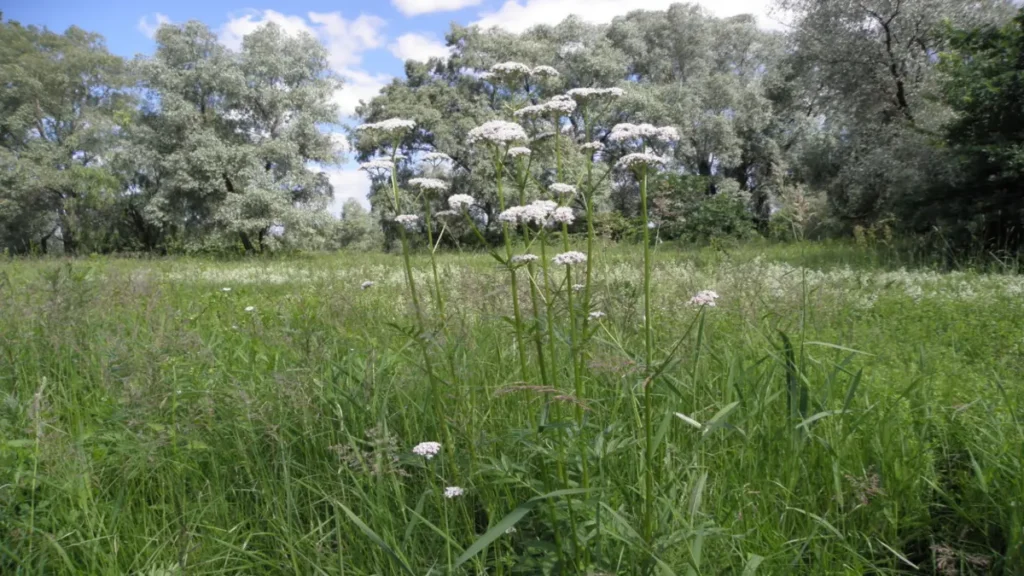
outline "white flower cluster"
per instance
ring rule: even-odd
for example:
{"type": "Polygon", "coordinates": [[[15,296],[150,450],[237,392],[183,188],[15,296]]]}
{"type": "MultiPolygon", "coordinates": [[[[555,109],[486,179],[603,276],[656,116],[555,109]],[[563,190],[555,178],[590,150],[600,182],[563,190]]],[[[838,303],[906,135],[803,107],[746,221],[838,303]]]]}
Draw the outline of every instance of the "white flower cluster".
{"type": "Polygon", "coordinates": [[[451,499],[465,495],[465,491],[463,488],[455,486],[445,487],[444,494],[444,498],[451,499]]]}
{"type": "Polygon", "coordinates": [[[507,152],[508,156],[512,158],[516,158],[522,156],[530,156],[532,152],[530,148],[524,147],[512,147],[507,152]]]}
{"type": "Polygon", "coordinates": [[[470,130],[467,136],[467,140],[471,145],[480,142],[495,144],[509,144],[514,142],[527,141],[528,139],[526,132],[520,125],[512,122],[497,120],[492,120],[470,130]]]}
{"type": "Polygon", "coordinates": [[[658,167],[664,166],[667,162],[666,158],[650,153],[632,153],[620,158],[616,164],[616,168],[620,170],[635,169],[643,166],[658,167]]]}
{"type": "Polygon", "coordinates": [[[581,284],[575,284],[571,287],[573,291],[574,292],[578,292],[582,291],[585,287],[585,285],[581,284]]]}
{"type": "Polygon", "coordinates": [[[355,128],[357,132],[374,132],[379,134],[392,136],[396,135],[400,135],[415,128],[416,123],[412,120],[397,118],[391,118],[379,122],[363,124],[355,128]]]}
{"type": "Polygon", "coordinates": [[[688,301],[688,305],[693,306],[701,306],[716,307],[716,300],[720,297],[716,292],[709,290],[704,290],[699,292],[688,301]]]}
{"type": "Polygon", "coordinates": [[[584,263],[587,261],[587,257],[584,253],[576,251],[569,251],[556,255],[552,260],[553,264],[558,265],[572,266],[572,265],[584,263]]]}
{"type": "Polygon", "coordinates": [[[422,158],[423,162],[434,164],[438,164],[452,161],[451,157],[446,154],[438,152],[431,152],[426,154],[422,158]]]}
{"type": "Polygon", "coordinates": [[[429,460],[440,452],[441,448],[441,444],[438,442],[429,441],[427,442],[423,442],[415,446],[411,451],[416,455],[421,456],[429,460]]]}
{"type": "Polygon", "coordinates": [[[598,320],[606,316],[606,314],[602,311],[594,311],[589,314],[589,319],[594,320],[598,320]]]}
{"type": "Polygon", "coordinates": [[[376,159],[361,164],[359,169],[369,172],[385,173],[390,172],[393,168],[393,164],[390,160],[376,159]]]}
{"type": "Polygon", "coordinates": [[[456,211],[467,209],[475,203],[475,200],[472,196],[464,194],[456,194],[448,197],[448,203],[451,208],[456,211]]]}
{"type": "Polygon", "coordinates": [[[364,281],[360,286],[362,290],[365,290],[374,286],[376,284],[372,281],[364,281]]]}
{"type": "Polygon", "coordinates": [[[511,61],[500,63],[493,65],[490,69],[491,76],[497,76],[505,78],[521,76],[529,76],[532,71],[530,67],[522,63],[511,61]]]}
{"type": "Polygon", "coordinates": [[[671,143],[679,140],[679,135],[677,130],[673,127],[656,127],[647,123],[638,124],[622,123],[614,126],[608,137],[609,140],[615,142],[627,142],[647,139],[663,143],[671,143]]]}
{"type": "Polygon", "coordinates": [[[415,231],[418,225],[419,215],[407,214],[395,216],[395,221],[403,226],[406,230],[411,231],[415,231]]]}
{"type": "Polygon", "coordinates": [[[576,102],[568,96],[563,95],[559,95],[546,102],[535,105],[527,106],[514,112],[514,116],[519,117],[542,117],[556,113],[560,115],[567,115],[572,113],[576,108],[576,102]]]}
{"type": "Polygon", "coordinates": [[[515,266],[526,264],[538,260],[538,256],[531,254],[523,254],[521,255],[516,255],[511,258],[511,264],[515,266]]]}
{"type": "Polygon", "coordinates": [[[542,77],[547,77],[552,78],[557,77],[561,74],[553,67],[545,65],[540,65],[533,68],[531,72],[531,76],[542,77]]]}
{"type": "Polygon", "coordinates": [[[603,143],[596,141],[584,143],[580,146],[581,150],[587,151],[598,152],[602,151],[605,147],[603,143]]]}
{"type": "Polygon", "coordinates": [[[556,196],[570,196],[576,194],[576,188],[571,185],[563,183],[555,183],[549,186],[549,191],[556,196]]]}
{"type": "Polygon", "coordinates": [[[424,190],[432,190],[443,191],[448,189],[448,183],[442,180],[433,178],[413,178],[409,180],[409,184],[414,187],[424,190]]]}
{"type": "Polygon", "coordinates": [[[609,88],[575,88],[568,91],[567,95],[580,102],[596,99],[609,99],[622,97],[626,92],[621,88],[615,87],[609,88]]]}
{"type": "Polygon", "coordinates": [[[574,221],[575,217],[572,209],[568,207],[559,207],[554,210],[551,217],[554,222],[562,224],[571,225],[574,221]]]}
{"type": "Polygon", "coordinates": [[[528,205],[512,207],[505,210],[498,215],[498,221],[511,224],[533,224],[539,226],[547,225],[552,215],[558,207],[558,203],[548,200],[537,200],[528,205]]]}

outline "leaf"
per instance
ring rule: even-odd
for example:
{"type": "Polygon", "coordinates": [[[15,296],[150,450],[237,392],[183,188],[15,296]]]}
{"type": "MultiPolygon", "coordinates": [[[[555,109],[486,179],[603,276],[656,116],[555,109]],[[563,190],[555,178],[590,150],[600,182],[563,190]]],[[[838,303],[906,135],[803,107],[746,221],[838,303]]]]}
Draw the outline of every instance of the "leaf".
{"type": "Polygon", "coordinates": [[[803,343],[806,346],[810,345],[826,347],[848,352],[870,356],[875,356],[875,354],[869,353],[846,347],[834,344],[823,342],[811,341],[807,341],[803,343]]]}
{"type": "Polygon", "coordinates": [[[799,423],[795,428],[807,428],[811,424],[817,421],[822,419],[833,415],[842,414],[844,411],[834,410],[832,411],[823,411],[815,414],[799,423]]]}
{"type": "Polygon", "coordinates": [[[703,428],[701,423],[682,413],[677,412],[673,414],[681,420],[686,423],[698,429],[703,428]]]}
{"type": "Polygon", "coordinates": [[[725,424],[725,420],[740,404],[738,401],[734,401],[717,412],[706,424],[703,434],[705,435],[722,426],[725,424]]]}
{"type": "Polygon", "coordinates": [[[564,489],[550,492],[546,494],[532,498],[519,506],[503,518],[480,537],[455,560],[454,567],[458,567],[469,560],[499,538],[504,535],[506,531],[524,517],[539,503],[548,499],[585,493],[590,492],[590,489],[564,489]]]}
{"type": "Polygon", "coordinates": [[[367,525],[352,511],[346,506],[339,502],[335,502],[346,514],[349,518],[366,536],[394,559],[406,572],[412,576],[416,576],[416,574],[404,559],[393,549],[374,531],[367,525]]]}
{"type": "Polygon", "coordinates": [[[742,573],[742,576],[754,576],[759,566],[764,561],[764,557],[756,554],[750,554],[747,562],[742,573]]]}

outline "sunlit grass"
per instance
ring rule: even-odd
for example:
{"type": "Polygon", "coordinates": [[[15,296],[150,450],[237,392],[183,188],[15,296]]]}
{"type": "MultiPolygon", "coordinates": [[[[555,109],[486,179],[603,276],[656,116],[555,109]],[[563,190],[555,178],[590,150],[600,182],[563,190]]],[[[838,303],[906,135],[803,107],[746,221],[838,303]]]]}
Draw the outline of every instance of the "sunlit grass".
{"type": "MultiPolygon", "coordinates": [[[[645,489],[643,263],[638,246],[597,248],[592,307],[603,312],[586,351],[581,398],[567,357],[551,390],[532,371],[523,379],[513,326],[508,271],[483,254],[440,254],[435,260],[449,320],[442,328],[435,317],[423,338],[435,362],[440,398],[431,398],[400,255],[353,254],[256,261],[150,260],[12,261],[0,273],[0,574],[494,574],[583,573],[642,574],[933,573],[951,564],[962,574],[1015,573],[1022,568],[1024,309],[1024,278],[1013,275],[902,270],[850,246],[682,251],[656,246],[651,277],[657,383],[651,387],[655,494],[652,546],[644,536],[645,489]],[[447,425],[453,442],[430,460],[412,452],[420,442],[443,441],[447,425]],[[685,302],[705,288],[722,295],[714,308],[690,308],[685,302]],[[462,486],[466,494],[446,499],[444,490],[462,486]]],[[[412,259],[417,282],[430,287],[434,273],[425,255],[412,259]]],[[[530,303],[530,287],[520,282],[520,302],[530,303]]],[[[555,312],[565,323],[565,300],[555,300],[555,312]]],[[[435,297],[423,291],[424,309],[432,309],[435,297]]]]}

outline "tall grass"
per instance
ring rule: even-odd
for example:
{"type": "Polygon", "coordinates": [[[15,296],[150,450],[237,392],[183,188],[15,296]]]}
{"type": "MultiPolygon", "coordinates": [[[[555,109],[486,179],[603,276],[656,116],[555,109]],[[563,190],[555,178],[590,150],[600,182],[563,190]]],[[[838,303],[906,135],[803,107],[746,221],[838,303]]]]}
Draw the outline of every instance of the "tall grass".
{"type": "MultiPolygon", "coordinates": [[[[194,260],[9,262],[0,278],[0,574],[660,574],[907,573],[1016,574],[1024,567],[1024,503],[1023,280],[1015,276],[793,267],[752,251],[682,253],[662,248],[651,256],[654,369],[646,362],[641,255],[638,248],[601,246],[593,272],[593,306],[608,315],[592,322],[580,370],[586,397],[578,397],[571,355],[561,354],[545,387],[533,348],[523,375],[513,326],[508,269],[487,255],[434,255],[447,322],[428,315],[418,331],[401,256],[352,254],[292,260],[217,264],[194,260]],[[706,287],[723,295],[715,308],[688,308],[688,297],[706,287]],[[436,440],[448,445],[429,461],[410,452],[417,443],[436,440]],[[466,489],[462,497],[445,498],[448,485],[466,489]],[[650,507],[646,478],[654,478],[650,507]]],[[[539,331],[567,351],[571,331],[566,298],[551,296],[554,325],[523,320],[527,342],[539,331]]],[[[432,283],[429,255],[409,254],[413,281],[432,283]]],[[[420,292],[424,310],[432,309],[435,293],[420,292]]]]}

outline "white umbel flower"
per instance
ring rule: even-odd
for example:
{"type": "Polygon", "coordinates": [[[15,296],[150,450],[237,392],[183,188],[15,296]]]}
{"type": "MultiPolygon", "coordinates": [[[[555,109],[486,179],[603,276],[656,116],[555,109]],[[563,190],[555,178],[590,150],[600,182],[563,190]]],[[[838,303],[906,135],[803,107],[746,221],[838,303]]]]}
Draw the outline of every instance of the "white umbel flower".
{"type": "Polygon", "coordinates": [[[374,286],[376,284],[372,281],[363,281],[360,286],[362,290],[365,290],[370,288],[374,286]]]}
{"type": "Polygon", "coordinates": [[[448,499],[453,499],[464,495],[465,491],[463,488],[455,486],[450,486],[445,488],[444,493],[444,497],[448,499]]]}
{"type": "Polygon", "coordinates": [[[620,158],[616,164],[616,168],[620,170],[637,169],[646,166],[657,168],[664,166],[667,162],[666,158],[650,153],[632,153],[620,158]]]}
{"type": "Polygon", "coordinates": [[[717,292],[709,290],[703,290],[699,292],[688,301],[688,305],[693,306],[701,306],[716,307],[716,301],[719,297],[717,292]]]}
{"type": "Polygon", "coordinates": [[[533,68],[531,72],[531,76],[539,77],[552,78],[557,77],[560,75],[558,71],[554,67],[545,65],[540,65],[533,68]]]}
{"type": "Polygon", "coordinates": [[[603,143],[596,141],[584,143],[580,146],[581,150],[594,152],[598,152],[603,151],[605,147],[603,143]]]}
{"type": "Polygon", "coordinates": [[[647,123],[638,124],[622,123],[614,126],[608,136],[609,140],[615,142],[632,142],[640,140],[645,140],[663,143],[671,143],[679,140],[679,136],[678,132],[675,128],[670,126],[662,127],[656,127],[647,123]]]}
{"type": "Polygon", "coordinates": [[[519,206],[511,207],[501,212],[497,217],[498,221],[508,224],[516,224],[519,222],[523,207],[519,206]]]}
{"type": "Polygon", "coordinates": [[[576,190],[575,186],[563,183],[555,183],[549,186],[549,191],[554,195],[560,197],[571,196],[575,194],[576,190]]]}
{"type": "Polygon", "coordinates": [[[575,217],[572,209],[568,207],[560,207],[553,210],[551,217],[554,222],[562,224],[571,225],[574,221],[575,217]]]}
{"type": "Polygon", "coordinates": [[[438,152],[432,152],[425,154],[422,158],[423,162],[435,165],[452,161],[451,157],[446,154],[438,152]]]}
{"type": "Polygon", "coordinates": [[[529,76],[532,71],[530,67],[523,63],[512,61],[500,63],[493,65],[490,69],[490,75],[507,79],[522,76],[529,76]]]}
{"type": "Polygon", "coordinates": [[[471,144],[481,142],[499,145],[507,145],[516,142],[521,142],[529,140],[526,133],[521,125],[511,122],[496,120],[492,120],[470,130],[467,136],[467,141],[471,144]]]}
{"type": "Polygon", "coordinates": [[[418,226],[419,216],[411,214],[403,214],[395,217],[395,222],[400,223],[407,231],[415,231],[418,226]]]}
{"type": "Polygon", "coordinates": [[[561,115],[571,114],[576,108],[576,102],[567,96],[557,96],[546,102],[539,104],[525,107],[514,112],[514,116],[519,117],[541,117],[557,113],[561,115]]]}
{"type": "Polygon", "coordinates": [[[443,191],[447,190],[449,186],[448,183],[442,180],[433,178],[421,178],[413,178],[409,180],[409,184],[414,187],[424,190],[443,191]]]}
{"type": "Polygon", "coordinates": [[[622,97],[625,93],[622,88],[614,87],[609,88],[575,88],[568,91],[567,95],[580,102],[605,99],[612,99],[622,97]]]}
{"type": "Polygon", "coordinates": [[[472,196],[464,194],[456,194],[448,197],[448,205],[454,210],[458,211],[467,209],[475,203],[475,200],[472,196]]]}
{"type": "Polygon", "coordinates": [[[537,255],[533,254],[524,254],[520,255],[516,255],[511,258],[511,263],[515,266],[526,264],[533,262],[539,259],[537,255]]]}
{"type": "Polygon", "coordinates": [[[370,132],[382,135],[391,136],[396,136],[401,135],[413,129],[416,125],[415,121],[406,119],[396,118],[391,118],[379,122],[363,124],[354,129],[359,132],[370,132]]]}
{"type": "Polygon", "coordinates": [[[594,320],[598,320],[606,316],[606,314],[602,311],[593,311],[588,315],[589,319],[594,320]]]}
{"type": "Polygon", "coordinates": [[[412,450],[414,454],[421,456],[429,460],[438,454],[442,448],[440,442],[428,441],[416,445],[412,450]]]}
{"type": "Polygon", "coordinates": [[[576,251],[569,251],[556,255],[552,260],[552,264],[570,266],[577,264],[585,263],[587,260],[586,254],[576,251]]]}
{"type": "Polygon", "coordinates": [[[574,292],[578,292],[582,291],[585,287],[585,285],[581,284],[573,284],[571,288],[574,292]]]}
{"type": "Polygon", "coordinates": [[[532,152],[530,148],[524,147],[512,147],[507,152],[508,156],[512,158],[516,158],[522,156],[530,156],[532,152]]]}
{"type": "Polygon", "coordinates": [[[372,173],[381,174],[389,173],[393,168],[393,163],[388,160],[377,159],[375,160],[371,160],[360,165],[360,170],[372,173]]]}

